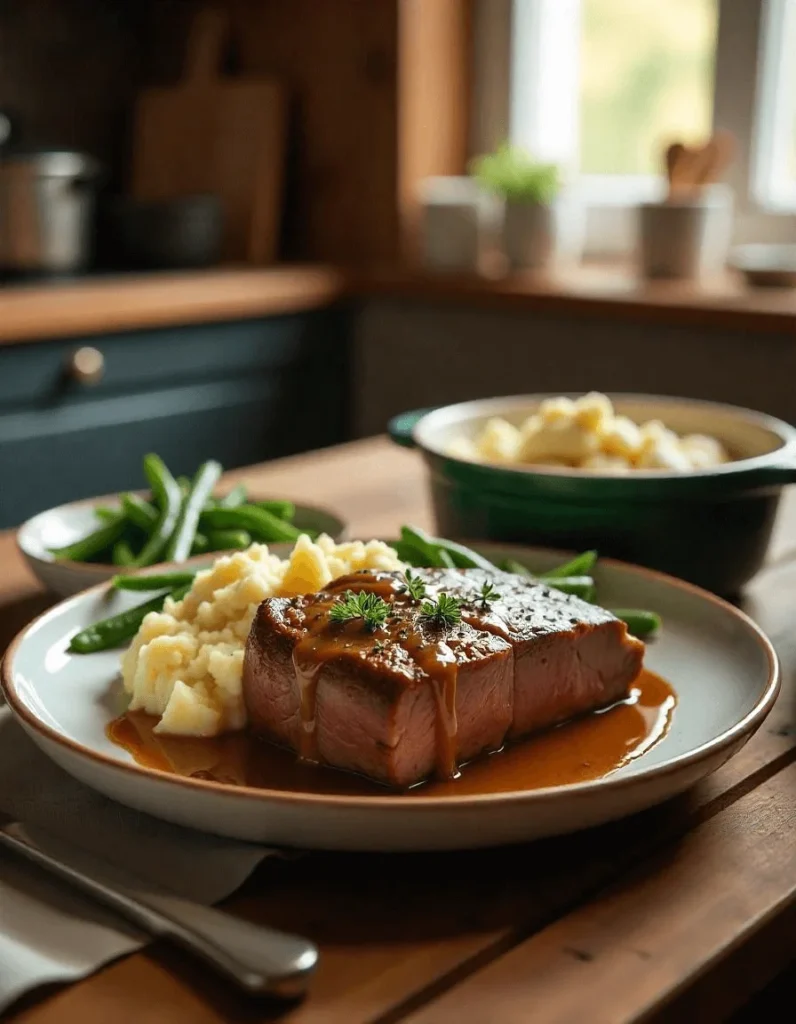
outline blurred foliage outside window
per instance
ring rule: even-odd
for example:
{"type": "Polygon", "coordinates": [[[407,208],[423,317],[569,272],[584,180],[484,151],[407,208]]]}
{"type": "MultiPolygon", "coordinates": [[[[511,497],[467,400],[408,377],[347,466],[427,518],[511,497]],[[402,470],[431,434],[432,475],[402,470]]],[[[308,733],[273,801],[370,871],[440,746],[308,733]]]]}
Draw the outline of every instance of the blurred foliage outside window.
{"type": "MultiPolygon", "coordinates": [[[[703,142],[711,131],[718,0],[582,0],[581,47],[580,169],[583,174],[615,174],[638,175],[662,173],[662,148],[671,141],[703,142]]],[[[796,129],[794,133],[794,172],[796,176],[796,129]]]]}

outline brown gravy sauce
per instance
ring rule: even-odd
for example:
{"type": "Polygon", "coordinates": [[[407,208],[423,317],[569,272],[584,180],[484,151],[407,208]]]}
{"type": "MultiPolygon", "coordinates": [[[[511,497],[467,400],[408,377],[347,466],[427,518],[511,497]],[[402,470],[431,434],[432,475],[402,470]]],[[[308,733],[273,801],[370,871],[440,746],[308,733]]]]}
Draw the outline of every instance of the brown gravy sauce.
{"type": "Polygon", "coordinates": [[[368,796],[411,795],[440,797],[520,791],[576,783],[605,777],[648,751],[667,734],[677,700],[675,691],[664,679],[644,669],[624,701],[478,759],[461,768],[460,778],[426,782],[407,791],[393,791],[357,775],[299,760],[294,753],[273,746],[243,731],[204,740],[160,735],[153,732],[158,719],[140,712],[126,713],[108,726],[108,738],[131,753],[137,763],[177,775],[234,785],[296,793],[368,796]]]}
{"type": "Polygon", "coordinates": [[[437,707],[436,765],[437,775],[443,779],[457,777],[457,725],[455,708],[458,662],[455,647],[444,631],[427,628],[419,622],[417,605],[403,592],[402,585],[392,573],[366,572],[345,576],[331,583],[322,597],[314,600],[304,610],[306,633],[294,649],[293,662],[300,698],[301,735],[300,756],[306,760],[318,762],[315,720],[317,680],[324,663],[342,656],[352,659],[373,657],[376,651],[397,647],[405,651],[430,681],[437,707]],[[373,631],[365,630],[361,619],[335,624],[330,621],[330,611],[345,591],[372,593],[390,606],[390,612],[383,626],[373,631]]]}

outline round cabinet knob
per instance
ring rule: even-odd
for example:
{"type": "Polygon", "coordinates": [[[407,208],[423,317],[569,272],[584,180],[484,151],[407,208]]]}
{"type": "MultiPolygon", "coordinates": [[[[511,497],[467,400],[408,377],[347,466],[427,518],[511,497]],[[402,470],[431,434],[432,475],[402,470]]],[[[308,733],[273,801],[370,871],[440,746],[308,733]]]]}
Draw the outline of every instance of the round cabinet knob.
{"type": "Polygon", "coordinates": [[[71,355],[68,367],[69,374],[72,379],[84,386],[93,386],[97,384],[103,379],[105,370],[105,362],[103,354],[96,348],[86,346],[75,350],[71,355]]]}

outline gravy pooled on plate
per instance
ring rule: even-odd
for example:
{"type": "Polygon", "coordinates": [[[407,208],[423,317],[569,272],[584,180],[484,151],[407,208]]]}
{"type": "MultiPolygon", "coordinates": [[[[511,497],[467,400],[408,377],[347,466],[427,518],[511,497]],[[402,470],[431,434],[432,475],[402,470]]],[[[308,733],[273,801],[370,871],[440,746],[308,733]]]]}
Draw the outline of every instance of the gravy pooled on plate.
{"type": "Polygon", "coordinates": [[[384,787],[364,777],[299,760],[293,752],[275,746],[244,731],[205,739],[170,736],[153,732],[158,719],[140,712],[129,712],[111,723],[107,730],[111,740],[129,752],[138,764],[180,776],[235,786],[293,793],[387,797],[392,796],[433,796],[442,798],[478,794],[515,792],[580,783],[608,776],[653,748],[668,732],[676,702],[675,691],[663,678],[644,670],[634,683],[628,697],[604,711],[592,713],[462,766],[460,777],[450,781],[430,781],[403,791],[384,787]]]}

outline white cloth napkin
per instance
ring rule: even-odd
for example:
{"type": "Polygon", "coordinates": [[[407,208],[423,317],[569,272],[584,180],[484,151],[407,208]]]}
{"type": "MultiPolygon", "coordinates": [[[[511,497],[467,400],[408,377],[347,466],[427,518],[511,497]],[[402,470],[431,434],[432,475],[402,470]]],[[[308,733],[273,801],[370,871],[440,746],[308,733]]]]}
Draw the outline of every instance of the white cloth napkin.
{"type": "MultiPolygon", "coordinates": [[[[27,834],[43,847],[36,825],[64,840],[69,840],[103,858],[181,896],[207,904],[216,903],[239,887],[262,858],[275,852],[268,849],[224,839],[169,825],[105,799],[71,778],[45,757],[12,719],[8,708],[0,706],[0,810],[31,826],[27,834]]],[[[25,992],[47,982],[77,980],[117,957],[135,950],[147,941],[146,937],[94,903],[0,846],[0,1011],[25,992]]]]}

